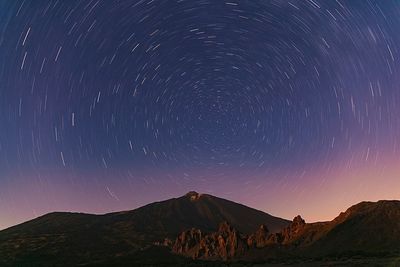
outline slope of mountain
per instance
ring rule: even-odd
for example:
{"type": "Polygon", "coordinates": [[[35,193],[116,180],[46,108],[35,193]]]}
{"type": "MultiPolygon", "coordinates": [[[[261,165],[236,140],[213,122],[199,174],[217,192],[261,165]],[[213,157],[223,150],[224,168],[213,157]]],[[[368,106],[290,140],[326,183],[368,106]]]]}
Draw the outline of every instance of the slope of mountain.
{"type": "Polygon", "coordinates": [[[189,192],[185,196],[178,198],[154,203],[135,210],[131,212],[122,212],[108,215],[114,217],[114,220],[121,221],[128,221],[132,223],[135,230],[138,229],[142,232],[154,233],[157,239],[165,237],[171,237],[175,238],[177,234],[184,230],[194,227],[202,230],[209,231],[217,230],[219,223],[223,221],[227,221],[240,231],[244,233],[248,233],[257,229],[260,224],[264,223],[274,232],[278,231],[288,225],[290,221],[275,217],[260,211],[245,206],[237,203],[206,194],[199,194],[195,192],[189,192]]]}
{"type": "Polygon", "coordinates": [[[305,224],[298,228],[283,244],[298,248],[303,248],[302,252],[312,256],[341,255],[351,255],[355,254],[362,255],[369,255],[400,254],[400,201],[392,200],[382,200],[377,202],[362,202],[349,208],[333,220],[328,222],[313,223],[305,224]]]}
{"type": "Polygon", "coordinates": [[[377,202],[363,202],[353,206],[330,222],[307,223],[299,216],[295,217],[292,223],[279,232],[269,233],[267,227],[263,225],[254,233],[250,235],[244,235],[234,229],[225,226],[224,229],[232,229],[227,233],[233,233],[229,235],[220,230],[213,233],[203,233],[199,230],[193,229],[182,233],[176,240],[173,249],[175,253],[201,259],[217,259],[224,260],[233,258],[250,261],[272,258],[278,259],[297,258],[311,258],[353,256],[372,256],[376,257],[400,255],[400,201],[379,201],[377,202]]]}
{"type": "Polygon", "coordinates": [[[374,255],[395,254],[400,255],[400,201],[387,201],[369,202],[362,202],[349,208],[346,212],[342,213],[332,221],[325,225],[321,237],[316,240],[311,248],[312,254],[334,255],[343,254],[359,254],[374,255]]]}
{"type": "Polygon", "coordinates": [[[0,266],[171,266],[222,266],[222,261],[267,261],[271,259],[275,261],[300,260],[301,265],[303,260],[328,258],[332,256],[336,259],[345,256],[365,256],[384,257],[400,255],[400,201],[362,202],[351,207],[330,222],[306,223],[299,215],[290,222],[233,202],[212,196],[190,192],[181,197],[150,204],[135,210],[99,215],[57,212],[48,214],[22,224],[0,231],[0,266]],[[194,262],[192,258],[207,260],[219,260],[219,262],[194,262]]]}
{"type": "Polygon", "coordinates": [[[184,196],[177,198],[150,204],[135,210],[101,215],[96,215],[73,213],[51,213],[19,225],[0,231],[0,265],[2,266],[9,262],[29,261],[38,262],[45,258],[47,262],[60,262],[71,264],[93,262],[101,262],[108,258],[123,257],[133,254],[150,246],[155,242],[164,240],[164,238],[174,238],[182,231],[195,227],[204,231],[215,231],[221,221],[228,221],[237,229],[246,234],[255,231],[260,224],[265,224],[273,231],[278,231],[288,225],[289,221],[279,218],[234,202],[208,195],[202,195],[195,192],[190,192],[184,196]]]}

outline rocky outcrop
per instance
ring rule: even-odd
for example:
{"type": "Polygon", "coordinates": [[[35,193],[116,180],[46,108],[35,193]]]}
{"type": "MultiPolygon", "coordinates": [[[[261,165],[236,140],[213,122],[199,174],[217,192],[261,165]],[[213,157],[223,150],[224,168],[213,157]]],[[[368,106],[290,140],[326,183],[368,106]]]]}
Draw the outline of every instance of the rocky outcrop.
{"type": "Polygon", "coordinates": [[[306,225],[306,223],[299,214],[293,220],[291,224],[280,232],[272,234],[268,237],[268,241],[267,244],[274,244],[289,245],[293,243],[293,241],[294,241],[300,237],[306,225]]]}
{"type": "Polygon", "coordinates": [[[303,232],[306,222],[298,215],[288,227],[284,228],[281,232],[271,234],[266,225],[261,225],[255,233],[245,236],[240,233],[226,222],[221,223],[217,231],[208,234],[204,234],[198,229],[192,229],[181,233],[176,240],[171,251],[175,253],[198,259],[218,259],[227,260],[244,255],[248,250],[255,249],[261,249],[269,246],[280,245],[290,245],[299,238],[303,232]]]}
{"type": "Polygon", "coordinates": [[[289,244],[300,236],[306,224],[304,220],[300,215],[299,215],[294,218],[292,223],[287,227],[283,229],[281,233],[282,235],[283,240],[282,241],[283,244],[289,244]]]}
{"type": "Polygon", "coordinates": [[[185,196],[189,198],[191,202],[192,201],[196,201],[199,200],[202,195],[201,194],[194,191],[189,191],[191,192],[188,192],[185,196]]]}
{"type": "Polygon", "coordinates": [[[202,239],[202,235],[201,230],[192,228],[192,229],[186,231],[181,233],[176,240],[174,244],[172,249],[174,253],[187,255],[193,258],[198,258],[199,249],[200,243],[202,239]]]}
{"type": "Polygon", "coordinates": [[[269,244],[270,243],[268,239],[268,238],[270,234],[268,229],[265,225],[261,225],[257,231],[253,234],[250,235],[247,240],[247,244],[249,248],[262,248],[269,244]]]}
{"type": "Polygon", "coordinates": [[[218,259],[227,260],[240,255],[244,254],[248,247],[246,243],[246,238],[243,236],[226,222],[224,222],[219,225],[218,231],[206,235],[202,235],[201,231],[197,229],[191,229],[180,234],[176,240],[172,250],[175,253],[182,254],[197,259],[218,259]]]}

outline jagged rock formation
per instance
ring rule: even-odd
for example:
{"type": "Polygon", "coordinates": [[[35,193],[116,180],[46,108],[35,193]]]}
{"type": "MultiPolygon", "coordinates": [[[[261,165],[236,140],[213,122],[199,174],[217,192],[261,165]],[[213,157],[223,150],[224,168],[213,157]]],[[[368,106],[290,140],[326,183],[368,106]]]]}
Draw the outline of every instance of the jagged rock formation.
{"type": "MultiPolygon", "coordinates": [[[[221,259],[225,260],[233,258],[245,260],[264,259],[270,257],[281,258],[288,255],[306,257],[317,257],[349,255],[369,255],[373,256],[390,255],[399,255],[400,251],[400,201],[379,201],[377,202],[363,202],[353,206],[330,222],[307,223],[299,216],[295,217],[289,225],[277,233],[270,233],[265,225],[261,225],[255,232],[247,236],[242,235],[225,223],[218,232],[209,234],[201,238],[199,243],[190,243],[196,250],[197,254],[191,254],[192,258],[213,259],[221,259]]],[[[188,256],[187,250],[174,250],[175,253],[188,256]]]]}
{"type": "Polygon", "coordinates": [[[233,258],[233,257],[243,255],[247,249],[246,238],[226,222],[224,222],[219,225],[218,231],[203,236],[199,229],[192,229],[184,232],[179,235],[172,249],[174,253],[182,254],[191,257],[195,259],[199,258],[204,259],[221,259],[225,260],[233,258]]]}
{"type": "Polygon", "coordinates": [[[176,253],[181,254],[185,254],[193,258],[198,258],[198,248],[200,243],[202,239],[202,235],[201,230],[193,228],[192,229],[182,232],[177,238],[173,246],[173,251],[176,253]]]}
{"type": "Polygon", "coordinates": [[[306,224],[303,218],[299,215],[293,219],[293,220],[291,224],[280,232],[272,234],[268,237],[268,244],[280,244],[287,245],[291,244],[301,236],[303,232],[306,225],[306,224]]]}
{"type": "Polygon", "coordinates": [[[253,234],[250,235],[247,240],[247,244],[249,248],[261,248],[266,246],[269,242],[268,238],[270,234],[268,229],[267,226],[263,225],[261,225],[257,231],[253,234]]]}
{"type": "Polygon", "coordinates": [[[193,228],[183,232],[178,236],[172,249],[173,253],[184,255],[196,259],[218,259],[227,260],[236,257],[243,256],[248,249],[259,248],[264,248],[270,245],[287,245],[301,234],[306,223],[300,216],[296,216],[290,225],[278,233],[269,233],[268,229],[265,225],[261,225],[256,232],[247,236],[240,233],[226,222],[220,224],[217,232],[213,232],[208,234],[204,234],[198,229],[193,228]]]}

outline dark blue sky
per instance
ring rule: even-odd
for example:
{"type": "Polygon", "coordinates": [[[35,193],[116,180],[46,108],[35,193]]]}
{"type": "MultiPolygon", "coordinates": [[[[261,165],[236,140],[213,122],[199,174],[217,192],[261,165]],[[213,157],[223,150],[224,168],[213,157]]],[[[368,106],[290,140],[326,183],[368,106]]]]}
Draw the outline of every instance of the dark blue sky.
{"type": "Polygon", "coordinates": [[[12,218],[23,218],[13,213],[20,209],[28,214],[56,209],[91,210],[92,204],[76,203],[64,206],[66,198],[84,200],[86,196],[103,202],[95,211],[125,208],[197,188],[251,203],[249,196],[259,194],[258,189],[263,188],[263,193],[286,192],[281,183],[292,185],[294,189],[286,194],[298,194],[304,187],[312,193],[322,187],[313,183],[321,179],[319,173],[350,168],[353,163],[380,168],[398,156],[399,125],[399,71],[400,5],[398,1],[320,1],[316,0],[226,1],[194,0],[102,1],[0,0],[0,197],[5,205],[16,202],[5,211],[12,218]],[[29,207],[22,205],[18,188],[25,185],[24,198],[29,207]],[[267,188],[270,182],[279,189],[267,188]]]}

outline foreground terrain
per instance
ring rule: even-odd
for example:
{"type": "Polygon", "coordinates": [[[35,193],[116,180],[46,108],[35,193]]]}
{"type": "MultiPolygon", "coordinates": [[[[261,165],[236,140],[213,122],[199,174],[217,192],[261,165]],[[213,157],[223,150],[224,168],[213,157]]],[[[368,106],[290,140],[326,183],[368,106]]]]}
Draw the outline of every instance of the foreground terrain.
{"type": "Polygon", "coordinates": [[[290,221],[276,217],[240,204],[209,195],[202,195],[195,192],[190,192],[184,196],[160,202],[153,203],[135,210],[101,215],[96,215],[73,213],[51,213],[19,225],[0,231],[0,266],[259,266],[400,266],[400,201],[362,202],[351,207],[330,222],[307,223],[299,216],[290,221]]]}

